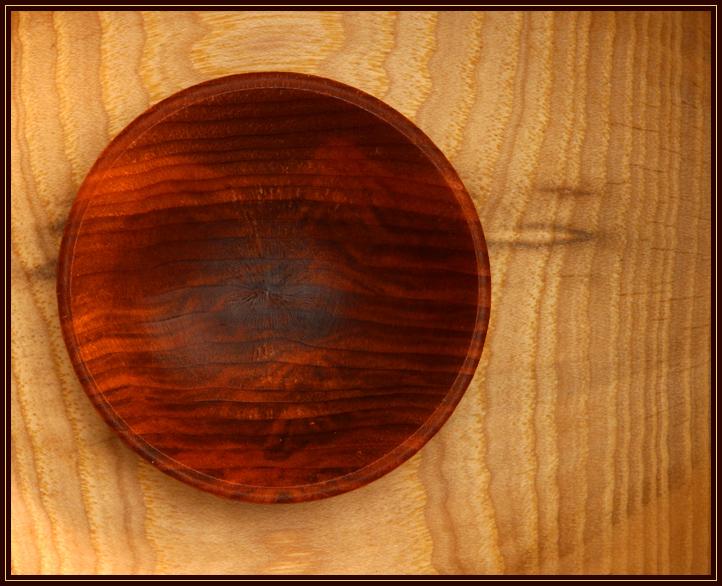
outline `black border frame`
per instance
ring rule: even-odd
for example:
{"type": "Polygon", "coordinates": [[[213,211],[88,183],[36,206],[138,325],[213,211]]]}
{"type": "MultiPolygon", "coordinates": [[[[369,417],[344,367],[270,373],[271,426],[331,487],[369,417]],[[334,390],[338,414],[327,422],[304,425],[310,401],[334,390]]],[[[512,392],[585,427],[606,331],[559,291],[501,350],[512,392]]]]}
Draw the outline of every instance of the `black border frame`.
{"type": "Polygon", "coordinates": [[[373,580],[421,580],[517,580],[532,581],[587,580],[591,581],[644,580],[710,580],[717,581],[717,505],[717,456],[716,452],[717,432],[717,343],[716,289],[717,271],[717,155],[716,151],[717,133],[717,4],[683,5],[626,5],[585,3],[572,5],[473,5],[469,4],[449,5],[393,5],[347,6],[335,4],[291,5],[203,5],[181,4],[170,6],[158,4],[100,5],[81,2],[73,5],[4,5],[5,31],[5,212],[4,232],[5,252],[5,314],[5,407],[4,411],[5,441],[5,493],[4,510],[5,536],[4,581],[133,581],[137,580],[184,581],[285,581],[291,578],[300,581],[350,580],[354,581],[373,580]],[[424,575],[259,575],[238,576],[210,575],[12,575],[10,563],[11,550],[10,507],[10,461],[7,455],[11,443],[10,420],[10,328],[11,308],[9,287],[11,254],[9,246],[11,239],[10,207],[8,203],[11,196],[10,86],[11,82],[11,20],[13,12],[30,11],[124,11],[138,9],[157,11],[175,11],[189,9],[197,11],[221,10],[244,11],[250,9],[277,10],[315,10],[320,8],[352,11],[367,10],[509,10],[663,11],[667,10],[711,12],[711,113],[712,133],[711,156],[713,165],[710,180],[712,199],[711,227],[713,231],[711,263],[711,321],[712,331],[710,352],[711,410],[710,434],[711,474],[711,544],[710,573],[699,575],[469,575],[428,576],[424,575]]]}

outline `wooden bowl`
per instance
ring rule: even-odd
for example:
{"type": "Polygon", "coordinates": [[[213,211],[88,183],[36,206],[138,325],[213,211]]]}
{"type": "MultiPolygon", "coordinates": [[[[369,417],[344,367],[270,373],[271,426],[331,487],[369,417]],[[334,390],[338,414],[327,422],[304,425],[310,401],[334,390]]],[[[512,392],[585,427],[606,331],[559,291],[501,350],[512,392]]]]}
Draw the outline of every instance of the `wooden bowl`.
{"type": "Polygon", "coordinates": [[[214,494],[255,502],[296,502],[326,497],[356,488],[390,471],[419,450],[446,421],[469,384],[481,354],[489,316],[490,284],[487,249],[475,208],[452,166],[430,140],[406,118],[372,96],[331,80],[293,73],[264,73],[224,77],[181,91],[149,109],[112,141],[87,176],[70,213],[60,253],[58,295],[63,332],[74,367],[90,399],[111,426],[139,454],[170,475],[214,494]]]}

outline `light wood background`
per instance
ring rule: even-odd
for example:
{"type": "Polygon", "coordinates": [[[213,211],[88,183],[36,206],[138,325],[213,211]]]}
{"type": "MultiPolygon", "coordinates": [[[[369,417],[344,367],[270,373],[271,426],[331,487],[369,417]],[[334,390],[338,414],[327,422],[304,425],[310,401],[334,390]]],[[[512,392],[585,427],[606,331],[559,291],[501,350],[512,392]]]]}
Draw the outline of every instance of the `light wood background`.
{"type": "Polygon", "coordinates": [[[710,14],[700,13],[459,13],[23,12],[12,15],[12,491],[12,572],[17,573],[706,573],[710,567],[710,384],[711,187],[710,14]],[[55,296],[55,265],[64,222],[80,182],[108,141],[151,104],[187,86],[224,74],[262,70],[290,70],[320,74],[350,84],[381,98],[416,122],[449,156],[473,197],[489,242],[494,286],[490,332],[477,375],[449,423],[417,456],[387,476],[356,492],[309,504],[263,506],[224,501],[161,474],[122,445],[91,407],[73,372],[60,333],[55,296]]]}

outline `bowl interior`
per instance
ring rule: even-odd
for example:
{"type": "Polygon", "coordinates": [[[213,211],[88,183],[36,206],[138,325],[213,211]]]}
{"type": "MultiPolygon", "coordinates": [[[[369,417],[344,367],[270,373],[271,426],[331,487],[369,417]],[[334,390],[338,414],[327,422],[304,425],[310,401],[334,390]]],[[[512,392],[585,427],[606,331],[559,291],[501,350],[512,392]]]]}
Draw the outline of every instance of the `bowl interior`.
{"type": "Polygon", "coordinates": [[[367,471],[403,445],[404,457],[428,436],[435,412],[452,409],[470,378],[479,355],[469,356],[480,335],[479,308],[488,273],[480,259],[474,221],[462,199],[469,197],[413,138],[375,113],[338,96],[292,87],[257,87],[195,96],[175,102],[149,122],[139,122],[110,147],[86,181],[72,213],[64,284],[71,345],[88,393],[110,422],[147,457],[188,480],[224,487],[223,492],[243,498],[259,488],[267,492],[261,500],[300,500],[300,487],[320,486],[367,471]]]}

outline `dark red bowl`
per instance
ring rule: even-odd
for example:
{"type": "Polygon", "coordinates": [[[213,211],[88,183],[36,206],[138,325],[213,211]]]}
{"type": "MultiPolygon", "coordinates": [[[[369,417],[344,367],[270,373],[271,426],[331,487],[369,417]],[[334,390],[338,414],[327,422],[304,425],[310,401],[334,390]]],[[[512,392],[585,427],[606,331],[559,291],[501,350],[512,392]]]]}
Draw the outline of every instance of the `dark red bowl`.
{"type": "Polygon", "coordinates": [[[294,502],[326,497],[356,488],[390,471],[421,448],[449,417],[471,380],[481,354],[490,308],[490,280],[487,250],[476,210],[453,167],[429,139],[407,119],[372,96],[331,80],[293,73],[234,75],[194,86],[157,104],[130,124],[105,150],[85,180],[70,213],[60,253],[58,296],[63,333],[75,368],[88,395],[106,420],[134,450],[170,475],[214,494],[256,502],[294,502]]]}

